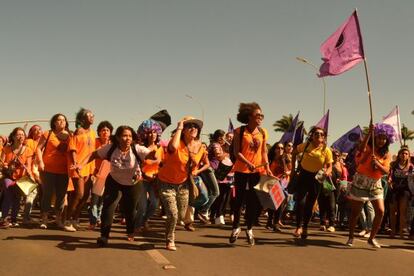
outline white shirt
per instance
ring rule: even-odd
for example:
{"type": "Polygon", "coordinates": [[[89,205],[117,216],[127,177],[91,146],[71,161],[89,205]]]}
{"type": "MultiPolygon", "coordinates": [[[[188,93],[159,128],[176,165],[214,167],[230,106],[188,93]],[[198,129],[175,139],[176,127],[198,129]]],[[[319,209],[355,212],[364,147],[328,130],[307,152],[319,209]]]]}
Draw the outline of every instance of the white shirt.
{"type": "MultiPolygon", "coordinates": [[[[141,177],[141,172],[139,162],[130,148],[129,154],[123,154],[117,146],[112,154],[110,158],[111,167],[110,174],[114,180],[120,184],[125,185],[132,185],[134,184],[133,180],[134,176],[141,177]]],[[[135,145],[136,150],[141,160],[144,160],[146,156],[150,153],[149,149],[143,146],[139,145],[135,145]]],[[[98,149],[97,152],[98,156],[102,159],[106,159],[108,152],[113,144],[108,144],[98,149]]]]}

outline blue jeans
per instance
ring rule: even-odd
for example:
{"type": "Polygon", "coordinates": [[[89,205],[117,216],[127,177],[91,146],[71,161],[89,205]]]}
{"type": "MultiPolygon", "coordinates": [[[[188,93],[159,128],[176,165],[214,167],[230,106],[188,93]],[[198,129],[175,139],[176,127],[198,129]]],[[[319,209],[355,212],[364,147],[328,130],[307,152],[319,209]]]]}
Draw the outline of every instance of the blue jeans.
{"type": "Polygon", "coordinates": [[[363,230],[369,230],[369,232],[372,228],[373,220],[375,216],[375,212],[373,207],[370,201],[369,201],[364,204],[362,209],[361,211],[360,218],[361,226],[363,230]]]}
{"type": "Polygon", "coordinates": [[[91,195],[91,199],[89,209],[88,211],[89,215],[89,221],[91,225],[96,225],[98,221],[100,221],[103,205],[103,196],[100,196],[92,193],[91,195]]]}
{"type": "Polygon", "coordinates": [[[139,193],[138,198],[137,211],[134,224],[136,228],[143,226],[146,221],[154,214],[158,205],[158,199],[157,199],[153,185],[155,185],[155,181],[153,182],[149,182],[144,180],[141,185],[142,185],[139,193]]]}
{"type": "Polygon", "coordinates": [[[210,209],[216,199],[219,195],[219,188],[218,183],[214,174],[214,170],[210,167],[205,171],[200,174],[201,177],[208,190],[208,195],[209,201],[199,210],[203,213],[207,213],[210,209]]]}

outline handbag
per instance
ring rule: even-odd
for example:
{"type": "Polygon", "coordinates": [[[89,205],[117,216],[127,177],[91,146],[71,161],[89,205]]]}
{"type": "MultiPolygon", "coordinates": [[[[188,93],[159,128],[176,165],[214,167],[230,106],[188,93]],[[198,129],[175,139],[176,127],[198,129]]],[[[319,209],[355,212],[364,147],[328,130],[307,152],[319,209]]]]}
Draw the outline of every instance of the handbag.
{"type": "Polygon", "coordinates": [[[290,177],[290,180],[288,185],[287,190],[289,194],[293,194],[296,193],[298,187],[299,181],[300,173],[302,169],[301,167],[301,163],[304,157],[304,155],[306,152],[306,150],[310,144],[310,142],[308,141],[305,147],[302,155],[301,158],[298,163],[298,167],[293,172],[290,177]]]}
{"type": "Polygon", "coordinates": [[[190,206],[196,200],[200,193],[193,176],[192,177],[191,166],[191,154],[189,149],[187,145],[186,146],[188,151],[189,157],[189,159],[187,163],[188,183],[189,187],[189,200],[190,206]]]}

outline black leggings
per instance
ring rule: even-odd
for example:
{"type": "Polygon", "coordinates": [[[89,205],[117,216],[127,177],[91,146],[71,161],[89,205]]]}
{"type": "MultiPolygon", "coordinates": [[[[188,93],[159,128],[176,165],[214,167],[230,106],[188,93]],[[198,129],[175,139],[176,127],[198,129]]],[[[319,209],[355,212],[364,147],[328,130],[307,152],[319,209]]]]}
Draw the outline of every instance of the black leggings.
{"type": "Polygon", "coordinates": [[[325,193],[321,192],[319,195],[318,200],[320,219],[320,224],[322,225],[326,225],[326,220],[327,218],[329,222],[329,226],[334,226],[336,210],[336,203],[335,196],[333,191],[332,191],[325,193]]]}
{"type": "Polygon", "coordinates": [[[235,177],[236,197],[234,203],[234,212],[233,229],[237,229],[240,225],[240,221],[241,209],[244,202],[246,205],[246,221],[247,229],[251,229],[257,217],[257,211],[261,206],[257,196],[254,189],[254,186],[257,185],[260,179],[260,173],[249,173],[251,174],[236,172],[235,177]],[[247,191],[246,186],[249,186],[247,191]]]}
{"type": "Polygon", "coordinates": [[[313,207],[318,197],[321,187],[321,185],[315,178],[316,173],[309,172],[302,169],[299,176],[298,182],[298,186],[296,196],[296,221],[297,227],[301,227],[303,225],[304,228],[307,228],[309,222],[312,216],[313,207]]]}
{"type": "Polygon", "coordinates": [[[226,206],[229,199],[231,190],[231,186],[228,184],[219,184],[219,195],[211,207],[211,212],[210,217],[213,219],[217,218],[223,215],[224,217],[226,210],[226,206]]]}
{"type": "Polygon", "coordinates": [[[126,221],[127,234],[132,234],[134,231],[134,221],[139,193],[139,184],[131,185],[124,185],[120,184],[113,179],[109,174],[105,183],[105,191],[103,197],[103,208],[101,218],[101,236],[107,238],[108,238],[113,220],[114,213],[117,205],[121,198],[122,197],[121,205],[122,205],[126,221]]]}

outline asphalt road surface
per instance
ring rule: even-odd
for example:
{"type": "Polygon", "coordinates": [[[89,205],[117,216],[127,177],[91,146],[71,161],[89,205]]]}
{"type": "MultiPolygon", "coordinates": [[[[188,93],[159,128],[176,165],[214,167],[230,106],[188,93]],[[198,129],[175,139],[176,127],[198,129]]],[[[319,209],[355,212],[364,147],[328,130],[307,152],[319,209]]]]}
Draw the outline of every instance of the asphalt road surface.
{"type": "MultiPolygon", "coordinates": [[[[162,219],[152,221],[153,230],[130,243],[126,239],[124,226],[115,223],[108,247],[99,249],[96,245],[96,239],[100,233],[96,231],[81,231],[70,233],[55,229],[40,230],[37,226],[31,229],[27,227],[0,229],[0,275],[154,275],[325,275],[414,275],[414,240],[389,239],[380,235],[378,241],[384,246],[380,249],[373,249],[366,243],[366,239],[356,239],[352,248],[346,247],[346,232],[327,233],[319,231],[316,224],[310,230],[308,241],[295,240],[292,235],[293,227],[287,227],[280,233],[275,233],[262,227],[255,227],[256,244],[253,248],[248,245],[243,231],[234,246],[227,242],[231,230],[228,225],[222,227],[198,225],[195,232],[185,231],[182,226],[178,226],[176,235],[178,251],[172,252],[165,250],[163,227],[164,223],[162,219]]],[[[87,225],[86,220],[83,225],[87,225]]]]}

